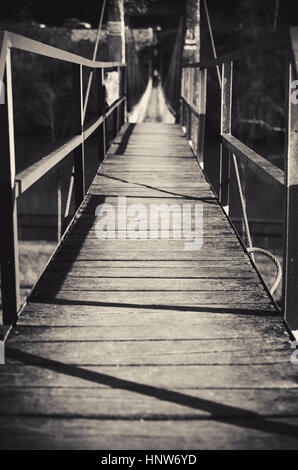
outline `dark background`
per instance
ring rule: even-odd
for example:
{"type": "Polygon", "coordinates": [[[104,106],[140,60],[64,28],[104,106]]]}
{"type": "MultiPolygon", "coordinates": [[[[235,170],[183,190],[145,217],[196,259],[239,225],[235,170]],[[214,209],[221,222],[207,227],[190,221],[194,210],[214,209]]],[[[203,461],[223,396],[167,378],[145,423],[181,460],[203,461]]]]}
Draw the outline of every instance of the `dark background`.
{"type": "MultiPolygon", "coordinates": [[[[97,24],[103,1],[101,0],[85,0],[81,3],[55,0],[48,2],[37,0],[11,0],[8,2],[2,3],[0,11],[0,21],[34,21],[57,26],[62,25],[67,18],[74,17],[90,23],[94,28],[97,24]]],[[[258,12],[260,19],[274,9],[275,0],[260,1],[254,0],[209,0],[208,5],[213,18],[216,22],[220,21],[224,24],[229,27],[229,22],[225,23],[227,19],[234,20],[234,16],[239,8],[252,12],[254,10],[258,12]]],[[[297,24],[298,3],[297,0],[280,0],[279,13],[279,27],[289,25],[297,24]]],[[[250,13],[242,18],[243,27],[248,26],[252,15],[250,13]]]]}
{"type": "Polygon", "coordinates": [[[62,25],[65,20],[70,17],[79,19],[90,23],[95,27],[97,24],[102,5],[102,0],[84,0],[84,3],[54,0],[50,1],[51,2],[36,0],[12,0],[1,5],[0,18],[7,21],[28,21],[32,20],[50,25],[62,25]]]}

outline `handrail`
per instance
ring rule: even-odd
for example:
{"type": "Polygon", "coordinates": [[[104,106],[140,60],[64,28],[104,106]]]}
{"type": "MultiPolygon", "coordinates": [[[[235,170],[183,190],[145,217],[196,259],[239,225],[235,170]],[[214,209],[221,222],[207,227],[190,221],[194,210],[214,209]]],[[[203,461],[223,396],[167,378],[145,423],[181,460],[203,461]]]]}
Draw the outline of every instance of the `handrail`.
{"type": "Polygon", "coordinates": [[[199,108],[195,105],[189,102],[185,97],[181,96],[181,98],[180,98],[184,103],[187,107],[189,107],[194,115],[195,116],[198,118],[200,117],[200,112],[199,108]]]}
{"type": "MultiPolygon", "coordinates": [[[[73,174],[70,185],[74,187],[74,195],[76,210],[80,206],[86,194],[85,181],[85,168],[84,143],[94,132],[98,131],[98,163],[102,161],[106,154],[107,146],[107,131],[106,120],[111,117],[110,131],[114,139],[126,119],[126,82],[124,74],[126,64],[115,62],[102,62],[91,60],[19,35],[5,31],[2,46],[0,58],[0,81],[4,82],[5,101],[0,107],[0,135],[1,147],[0,170],[0,202],[3,220],[3,228],[1,232],[1,279],[3,324],[8,327],[14,323],[21,308],[20,293],[18,252],[17,198],[50,171],[58,168],[71,154],[73,159],[73,174]],[[73,105],[72,116],[72,136],[66,140],[54,150],[29,167],[15,175],[15,148],[11,52],[12,48],[67,62],[72,65],[72,101],[73,105]],[[83,80],[83,67],[89,67],[96,76],[97,100],[97,118],[85,125],[84,123],[86,108],[88,100],[84,99],[83,80]],[[119,75],[119,97],[107,108],[105,100],[105,90],[103,84],[104,76],[103,69],[108,70],[116,69],[119,75]]],[[[61,204],[58,204],[58,237],[61,238],[61,223],[62,217],[61,204]]],[[[71,198],[70,193],[66,203],[69,207],[71,198]]],[[[62,193],[58,187],[58,194],[62,193]]]]}
{"type": "Polygon", "coordinates": [[[276,183],[283,187],[284,185],[284,171],[280,169],[263,157],[251,149],[236,138],[230,134],[225,134],[225,132],[222,136],[222,140],[225,145],[230,151],[232,153],[245,163],[247,163],[251,171],[258,175],[259,178],[265,180],[266,183],[276,183]]]}
{"type": "Polygon", "coordinates": [[[67,139],[59,148],[50,153],[38,161],[17,174],[15,179],[16,185],[15,197],[18,198],[34,184],[41,178],[54,168],[60,163],[64,161],[67,156],[80,145],[83,143],[82,135],[77,135],[71,139],[67,139]]]}
{"type": "Polygon", "coordinates": [[[58,60],[84,66],[93,69],[98,69],[100,68],[109,69],[126,66],[125,64],[118,62],[106,62],[91,60],[84,57],[46,44],[12,32],[4,31],[3,42],[0,63],[0,80],[3,80],[5,65],[6,50],[9,48],[20,50],[58,60]]]}
{"type": "Polygon", "coordinates": [[[16,191],[15,195],[17,199],[20,196],[39,180],[40,178],[44,176],[60,163],[62,163],[69,154],[83,143],[104,121],[108,117],[126,100],[126,97],[122,97],[114,102],[106,113],[98,118],[95,118],[94,121],[85,126],[82,135],[78,135],[67,140],[55,150],[51,152],[38,161],[16,175],[16,191]]]}
{"type": "MultiPolygon", "coordinates": [[[[292,330],[298,330],[298,316],[297,312],[298,298],[298,219],[297,212],[298,190],[298,107],[297,93],[298,63],[298,27],[291,27],[289,32],[271,33],[252,44],[243,47],[217,58],[197,63],[183,64],[182,90],[180,100],[182,108],[181,117],[181,123],[186,132],[188,140],[192,141],[192,145],[200,164],[204,169],[204,135],[206,111],[206,76],[208,68],[222,66],[221,93],[221,127],[220,131],[221,141],[219,181],[219,200],[228,217],[229,216],[230,170],[231,161],[233,162],[237,178],[237,187],[241,202],[242,218],[248,243],[248,249],[250,253],[256,252],[256,248],[252,248],[249,226],[246,211],[246,203],[241,184],[240,174],[238,170],[238,160],[242,160],[249,169],[266,185],[273,185],[276,190],[281,190],[285,198],[284,248],[283,271],[283,311],[285,319],[292,330]],[[242,59],[267,52],[285,46],[291,53],[285,56],[288,58],[287,108],[286,119],[287,136],[285,166],[284,172],[232,135],[232,96],[233,62],[242,59]],[[195,83],[197,87],[196,91],[199,98],[199,107],[193,102],[195,97],[192,93],[195,83]],[[198,121],[196,136],[194,141],[194,116],[198,121]],[[195,69],[199,71],[199,80],[196,82],[195,69]]],[[[251,257],[254,263],[253,255],[251,257]]]]}

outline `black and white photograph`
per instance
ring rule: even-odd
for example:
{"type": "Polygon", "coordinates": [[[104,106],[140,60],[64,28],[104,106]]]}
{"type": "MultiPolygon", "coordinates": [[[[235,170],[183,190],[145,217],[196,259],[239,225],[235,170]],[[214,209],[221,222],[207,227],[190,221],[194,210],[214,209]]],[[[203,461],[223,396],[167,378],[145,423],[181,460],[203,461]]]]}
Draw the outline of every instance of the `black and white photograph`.
{"type": "Polygon", "coordinates": [[[1,269],[0,324],[0,453],[29,466],[43,452],[42,464],[56,465],[62,462],[55,451],[66,451],[73,463],[84,468],[178,465],[207,468],[212,464],[240,465],[239,451],[247,451],[247,464],[261,463],[255,451],[298,451],[298,0],[86,0],[82,2],[26,0],[3,0],[0,10],[0,262],[1,269]]]}

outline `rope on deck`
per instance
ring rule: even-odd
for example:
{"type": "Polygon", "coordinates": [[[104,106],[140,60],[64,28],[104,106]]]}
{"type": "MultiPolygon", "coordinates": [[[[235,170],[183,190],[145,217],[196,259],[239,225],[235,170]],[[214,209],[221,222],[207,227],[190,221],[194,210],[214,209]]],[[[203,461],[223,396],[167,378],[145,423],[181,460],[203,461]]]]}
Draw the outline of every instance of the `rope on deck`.
{"type": "Polygon", "coordinates": [[[264,255],[270,258],[274,263],[276,267],[277,273],[276,271],[276,276],[273,284],[270,290],[271,295],[273,295],[282,279],[282,270],[281,265],[279,261],[273,254],[266,250],[261,248],[256,247],[252,247],[247,249],[248,253],[259,253],[264,255]]]}
{"type": "MultiPolygon", "coordinates": [[[[241,181],[238,164],[236,156],[232,153],[232,158],[235,172],[238,191],[239,195],[243,222],[246,236],[247,240],[247,251],[251,256],[253,262],[256,267],[255,259],[253,253],[258,253],[268,257],[268,258],[272,260],[276,267],[276,276],[274,281],[269,291],[272,296],[280,284],[282,277],[282,269],[281,265],[279,261],[273,254],[266,250],[258,247],[253,247],[249,224],[248,219],[246,207],[246,203],[242,188],[241,181]]],[[[216,48],[211,24],[209,11],[207,4],[207,0],[203,0],[205,12],[207,19],[208,26],[214,58],[217,58],[216,48]]],[[[220,89],[222,84],[219,67],[217,65],[217,73],[220,89]]]]}
{"type": "Polygon", "coordinates": [[[232,155],[236,177],[237,186],[240,199],[241,210],[242,214],[247,241],[248,246],[247,250],[255,264],[253,253],[259,253],[264,255],[271,259],[275,265],[277,270],[275,279],[270,289],[271,296],[272,296],[280,284],[282,277],[282,269],[281,265],[279,261],[273,254],[266,250],[258,247],[253,247],[252,241],[248,219],[246,208],[246,204],[245,199],[242,188],[237,159],[234,154],[232,155]]]}

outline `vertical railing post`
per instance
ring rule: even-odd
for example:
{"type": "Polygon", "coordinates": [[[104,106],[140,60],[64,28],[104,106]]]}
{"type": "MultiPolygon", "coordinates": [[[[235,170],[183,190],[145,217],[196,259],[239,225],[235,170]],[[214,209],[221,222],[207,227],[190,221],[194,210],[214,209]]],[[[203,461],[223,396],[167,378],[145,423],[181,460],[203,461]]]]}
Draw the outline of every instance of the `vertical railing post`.
{"type": "MultiPolygon", "coordinates": [[[[121,98],[125,97],[126,93],[125,92],[125,69],[126,68],[122,67],[120,69],[120,98],[121,98]]],[[[125,121],[125,102],[124,100],[120,106],[120,128],[122,127],[125,121]]]]}
{"type": "Polygon", "coordinates": [[[183,99],[184,95],[184,70],[182,67],[181,71],[181,75],[180,90],[180,99],[181,97],[180,103],[179,122],[180,126],[183,127],[184,127],[184,103],[183,99]]]}
{"type": "Polygon", "coordinates": [[[181,101],[181,125],[184,129],[185,127],[185,103],[183,98],[181,101]]]}
{"type": "Polygon", "coordinates": [[[187,98],[187,70],[185,67],[183,70],[183,80],[182,95],[184,99],[182,103],[182,125],[185,131],[185,134],[187,131],[187,127],[186,108],[185,101],[187,98]]]}
{"type": "Polygon", "coordinates": [[[127,119],[128,113],[127,114],[128,98],[128,72],[127,65],[123,67],[123,93],[126,99],[125,100],[123,104],[123,123],[126,123],[128,118],[127,119]]]}
{"type": "Polygon", "coordinates": [[[192,111],[189,105],[188,107],[188,119],[187,136],[187,140],[190,141],[191,141],[192,135],[192,111]]]}
{"type": "MultiPolygon", "coordinates": [[[[73,64],[73,131],[75,135],[83,135],[83,69],[82,65],[73,64]]],[[[74,161],[74,180],[75,202],[76,207],[79,207],[85,196],[85,172],[84,149],[84,141],[82,144],[75,149],[73,153],[74,161]]]]}
{"type": "MultiPolygon", "coordinates": [[[[188,117],[187,121],[188,125],[187,130],[187,140],[190,141],[192,140],[192,111],[190,107],[188,105],[188,117]]],[[[191,69],[192,68],[188,68],[188,103],[191,103],[192,101],[193,96],[192,95],[192,83],[193,85],[191,69]]]]}
{"type": "MultiPolygon", "coordinates": [[[[185,92],[184,96],[187,103],[188,100],[188,85],[189,81],[188,76],[189,78],[188,68],[186,68],[185,71],[185,82],[184,86],[185,88],[185,92]]],[[[188,110],[185,102],[185,132],[187,137],[188,127],[188,110]]]]}
{"type": "Polygon", "coordinates": [[[205,132],[206,111],[207,85],[207,68],[199,69],[199,77],[198,75],[199,83],[199,98],[198,96],[199,102],[199,116],[197,142],[197,157],[201,167],[204,169],[204,154],[205,132]]]}
{"type": "Polygon", "coordinates": [[[298,330],[298,106],[297,99],[292,97],[293,90],[292,85],[297,78],[294,74],[294,67],[290,62],[289,66],[287,100],[288,100],[287,127],[287,145],[285,167],[285,202],[286,210],[284,238],[283,287],[284,314],[287,322],[292,330],[298,330]]]}
{"type": "Polygon", "coordinates": [[[118,108],[119,107],[115,108],[112,114],[112,140],[116,137],[117,133],[118,117],[118,108]]]}
{"type": "MultiPolygon", "coordinates": [[[[121,126],[120,121],[121,115],[121,111],[120,106],[117,106],[116,113],[116,130],[115,135],[117,135],[121,126]]],[[[122,90],[121,89],[121,67],[119,66],[117,67],[118,77],[118,96],[120,99],[122,90]]]]}
{"type": "Polygon", "coordinates": [[[13,105],[12,82],[11,59],[11,51],[8,47],[6,61],[6,74],[4,95],[6,103],[0,104],[0,131],[1,147],[0,170],[0,198],[2,223],[1,230],[1,287],[2,295],[3,325],[8,326],[14,324],[21,305],[20,297],[19,274],[18,236],[17,219],[17,203],[15,195],[15,154],[14,131],[13,105]]]}
{"type": "Polygon", "coordinates": [[[62,187],[61,174],[61,170],[59,170],[58,169],[56,178],[57,190],[57,240],[59,244],[62,234],[62,229],[63,231],[62,222],[62,187]]]}
{"type": "Polygon", "coordinates": [[[190,102],[191,96],[191,75],[190,70],[191,70],[188,66],[187,71],[187,101],[190,102]]]}
{"type": "MultiPolygon", "coordinates": [[[[104,116],[105,112],[105,89],[103,81],[103,69],[97,69],[96,72],[97,94],[97,112],[98,116],[104,116]]],[[[99,161],[100,163],[104,160],[106,152],[105,131],[105,118],[101,124],[98,129],[98,141],[99,149],[98,153],[99,157],[99,161]]]]}
{"type": "MultiPolygon", "coordinates": [[[[222,79],[221,102],[221,135],[226,134],[231,134],[232,101],[232,86],[233,62],[224,63],[222,67],[222,79]]],[[[219,201],[228,215],[229,212],[229,200],[230,178],[230,154],[221,141],[220,150],[220,162],[219,201]]]]}

